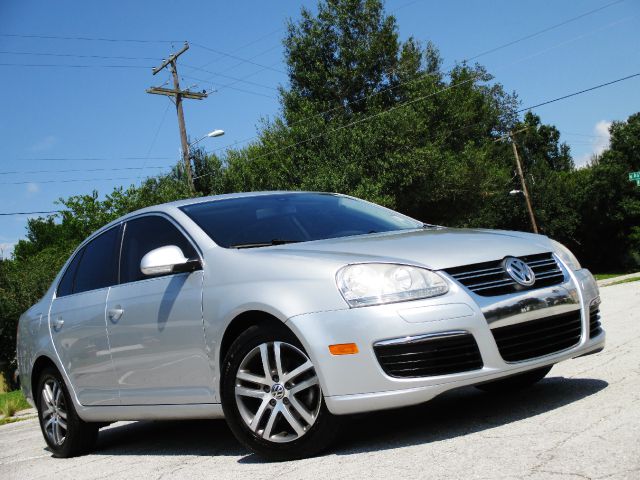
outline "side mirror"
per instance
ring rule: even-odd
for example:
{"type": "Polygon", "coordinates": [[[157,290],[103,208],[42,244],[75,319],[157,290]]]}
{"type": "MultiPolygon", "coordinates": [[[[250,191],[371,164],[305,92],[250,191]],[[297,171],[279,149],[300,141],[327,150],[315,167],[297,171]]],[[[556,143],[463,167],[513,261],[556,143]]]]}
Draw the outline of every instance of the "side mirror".
{"type": "Polygon", "coordinates": [[[165,275],[167,274],[193,271],[201,267],[200,260],[190,260],[184,256],[182,251],[179,247],[172,245],[157,248],[147,253],[141,260],[140,265],[140,269],[143,274],[147,276],[165,275]]]}

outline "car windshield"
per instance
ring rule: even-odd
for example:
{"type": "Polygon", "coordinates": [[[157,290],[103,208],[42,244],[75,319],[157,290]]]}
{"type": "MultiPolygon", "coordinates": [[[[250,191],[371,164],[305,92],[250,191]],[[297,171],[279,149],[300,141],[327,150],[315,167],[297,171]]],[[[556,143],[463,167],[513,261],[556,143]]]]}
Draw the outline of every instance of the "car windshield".
{"type": "Polygon", "coordinates": [[[208,234],[215,243],[226,248],[248,248],[383,232],[421,228],[422,223],[385,208],[366,202],[338,195],[317,193],[289,193],[281,194],[260,195],[212,201],[188,205],[179,208],[185,213],[208,234]]]}

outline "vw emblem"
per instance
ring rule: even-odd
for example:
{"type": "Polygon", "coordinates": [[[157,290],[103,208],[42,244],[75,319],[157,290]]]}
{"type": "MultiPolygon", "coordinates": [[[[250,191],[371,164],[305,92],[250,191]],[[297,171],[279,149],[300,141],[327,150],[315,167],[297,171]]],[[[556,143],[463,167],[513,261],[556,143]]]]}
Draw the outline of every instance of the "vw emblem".
{"type": "Polygon", "coordinates": [[[514,281],[523,286],[532,286],[535,282],[535,275],[532,269],[523,261],[514,257],[506,257],[504,264],[504,268],[506,272],[514,281]]]}
{"type": "Polygon", "coordinates": [[[279,383],[277,383],[272,386],[271,391],[272,396],[276,399],[279,400],[283,398],[285,394],[285,389],[283,385],[279,383]]]}

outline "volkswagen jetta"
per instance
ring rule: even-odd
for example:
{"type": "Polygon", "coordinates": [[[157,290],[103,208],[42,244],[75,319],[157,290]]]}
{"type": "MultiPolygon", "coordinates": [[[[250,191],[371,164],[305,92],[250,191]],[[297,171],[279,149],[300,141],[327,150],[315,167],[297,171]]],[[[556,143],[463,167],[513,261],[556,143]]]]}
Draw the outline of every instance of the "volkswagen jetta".
{"type": "Polygon", "coordinates": [[[199,198],[151,207],[124,216],[91,235],[72,254],[42,299],[20,317],[18,336],[18,363],[23,392],[36,405],[44,438],[55,456],[68,457],[89,451],[95,444],[100,426],[120,420],[225,418],[236,437],[249,448],[273,460],[314,455],[332,444],[342,415],[420,404],[450,389],[473,384],[490,391],[520,388],[541,380],[557,362],[602,350],[605,339],[598,314],[599,292],[592,276],[564,246],[544,236],[518,232],[447,228],[426,224],[374,204],[343,195],[299,192],[267,192],[199,198]]]}

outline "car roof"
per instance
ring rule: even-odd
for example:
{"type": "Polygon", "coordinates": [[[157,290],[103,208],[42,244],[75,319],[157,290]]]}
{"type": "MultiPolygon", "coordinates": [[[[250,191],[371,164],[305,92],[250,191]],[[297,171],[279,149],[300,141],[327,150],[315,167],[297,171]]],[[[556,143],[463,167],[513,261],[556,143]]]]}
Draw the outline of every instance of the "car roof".
{"type": "Polygon", "coordinates": [[[258,192],[246,192],[216,195],[203,197],[199,197],[175,201],[159,205],[160,206],[176,207],[177,208],[188,205],[236,198],[244,198],[264,196],[288,194],[307,194],[311,193],[324,194],[334,194],[325,192],[295,191],[260,191],[258,192]]]}

